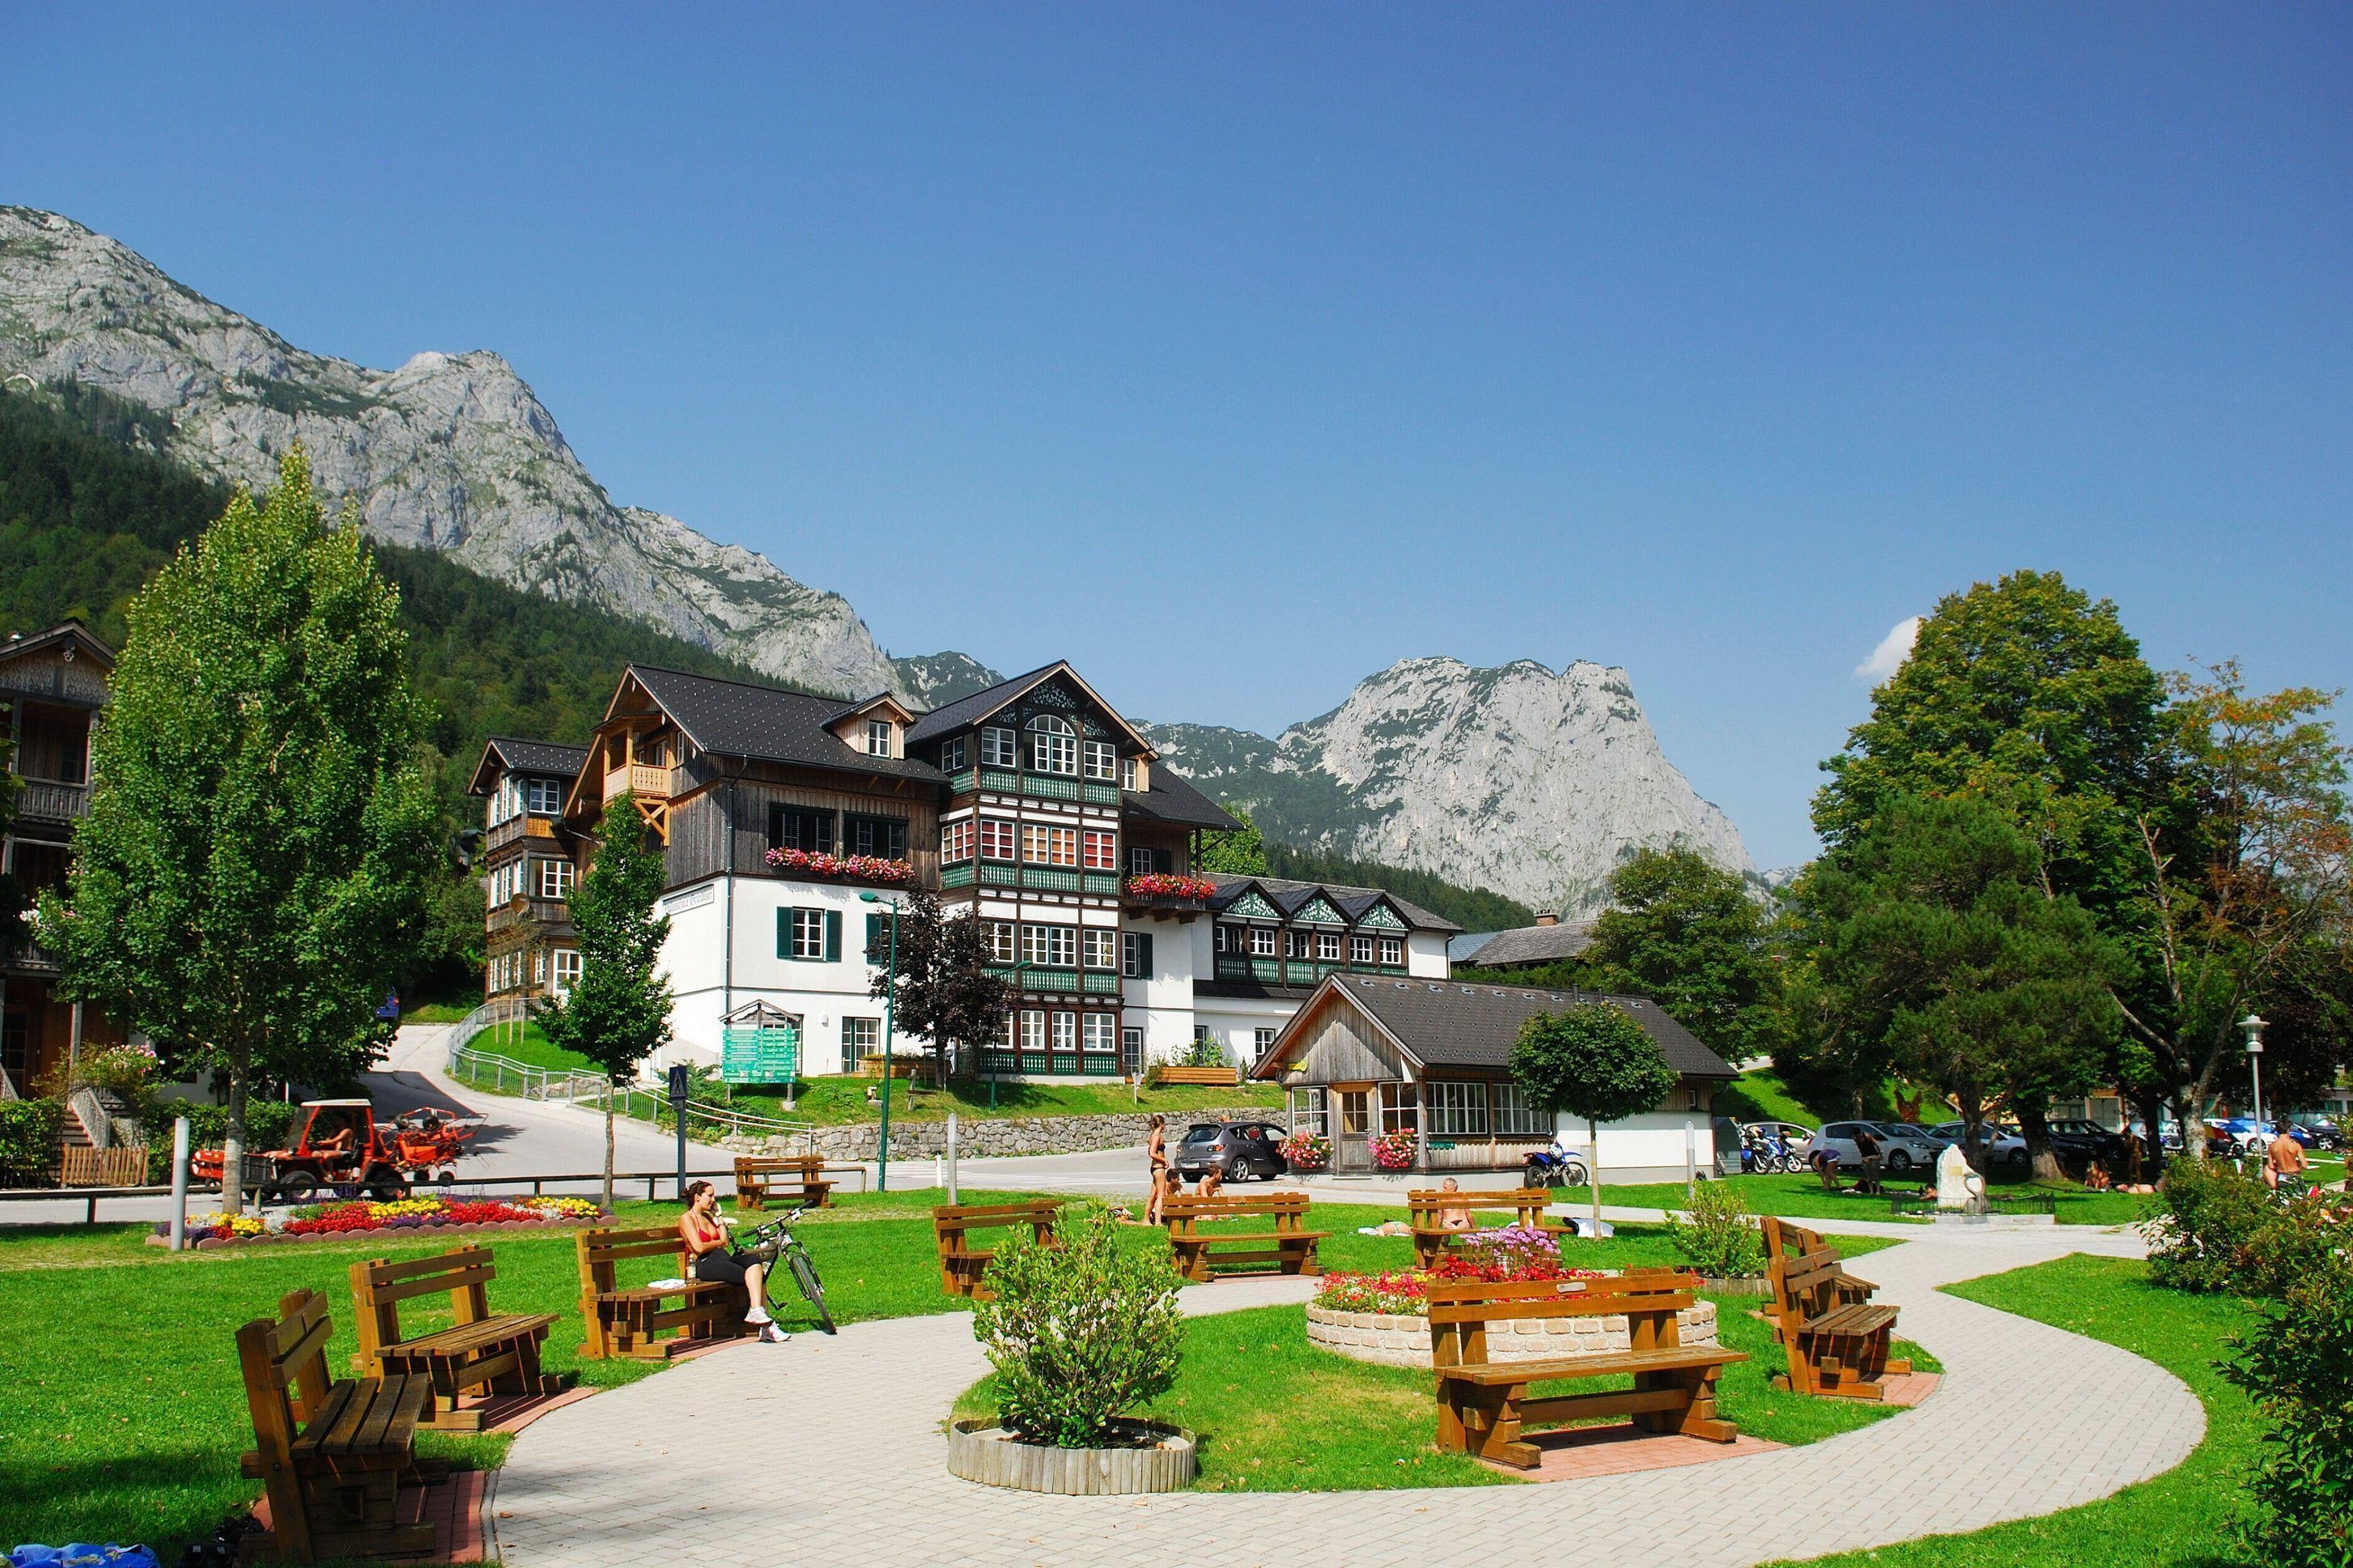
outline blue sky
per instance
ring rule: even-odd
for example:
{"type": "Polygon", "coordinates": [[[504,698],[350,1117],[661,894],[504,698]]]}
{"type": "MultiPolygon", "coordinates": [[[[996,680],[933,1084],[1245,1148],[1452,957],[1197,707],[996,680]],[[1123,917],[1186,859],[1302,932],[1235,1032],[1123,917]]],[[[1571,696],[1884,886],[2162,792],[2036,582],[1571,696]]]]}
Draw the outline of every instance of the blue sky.
{"type": "Polygon", "coordinates": [[[1624,664],[1673,758],[1772,865],[1804,857],[1815,767],[1868,706],[1857,669],[1896,622],[1975,578],[2036,565],[2114,599],[2160,664],[2240,655],[2259,683],[2352,680],[2353,12],[2335,6],[1193,7],[442,8],[14,7],[0,50],[0,199],[65,211],[306,347],[389,366],[423,349],[495,348],[516,364],[616,499],[663,509],[851,599],[894,653],[960,648],[1010,671],[1069,652],[1131,714],[1276,729],[1334,706],[1359,677],[1409,654],[1624,664]]]}

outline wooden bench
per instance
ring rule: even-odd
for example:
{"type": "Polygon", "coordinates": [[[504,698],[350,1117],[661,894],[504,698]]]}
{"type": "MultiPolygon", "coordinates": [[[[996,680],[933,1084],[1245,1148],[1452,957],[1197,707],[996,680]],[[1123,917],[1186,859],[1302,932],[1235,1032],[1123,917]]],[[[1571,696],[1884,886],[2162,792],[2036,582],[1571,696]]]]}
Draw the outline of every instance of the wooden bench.
{"type": "Polygon", "coordinates": [[[430,1523],[398,1523],[400,1488],[423,1481],[414,1453],[415,1430],[431,1395],[426,1378],[406,1375],[331,1382],[324,1351],[332,1329],[322,1293],[304,1288],[281,1298],[279,1318],[254,1319],[238,1330],[235,1339],[257,1446],[241,1457],[243,1474],[264,1482],[271,1516],[269,1532],[244,1538],[245,1555],[280,1555],[305,1562],[324,1558],[428,1554],[436,1548],[430,1523]]]}
{"type": "Polygon", "coordinates": [[[743,1319],[750,1306],[748,1293],[743,1286],[693,1280],[683,1239],[677,1226],[597,1227],[575,1234],[585,1335],[580,1353],[584,1359],[627,1358],[662,1361],[697,1347],[740,1337],[751,1330],[743,1319]],[[618,1287],[617,1264],[655,1256],[671,1257],[681,1287],[618,1287]]]}
{"type": "Polygon", "coordinates": [[[1166,1198],[1162,1206],[1176,1269],[1186,1278],[1200,1282],[1229,1275],[1273,1272],[1284,1275],[1314,1276],[1322,1274],[1316,1245],[1330,1234],[1303,1229],[1309,1200],[1305,1192],[1220,1195],[1206,1198],[1178,1194],[1166,1198]],[[1272,1228],[1247,1233],[1207,1233],[1198,1228],[1200,1224],[1234,1219],[1265,1219],[1272,1228]],[[1239,1246],[1244,1250],[1210,1251],[1239,1246]]]}
{"type": "Polygon", "coordinates": [[[830,1193],[836,1183],[823,1179],[824,1161],[821,1157],[765,1157],[737,1156],[734,1160],[737,1208],[756,1211],[764,1209],[768,1199],[797,1190],[799,1201],[807,1207],[831,1207],[830,1193]]]}
{"type": "Polygon", "coordinates": [[[1737,1438],[1736,1427],[1715,1414],[1715,1385],[1723,1367],[1747,1360],[1745,1354],[1714,1346],[1681,1347],[1677,1313],[1694,1303],[1697,1276],[1662,1269],[1629,1269],[1620,1278],[1525,1283],[1431,1282],[1428,1297],[1438,1409],[1438,1447],[1525,1469],[1537,1466],[1540,1450],[1521,1437],[1526,1425],[1557,1425],[1607,1414],[1630,1414],[1636,1426],[1650,1432],[1678,1433],[1728,1443],[1737,1438]],[[1497,1362],[1489,1361],[1488,1326],[1553,1318],[1624,1315],[1629,1321],[1629,1351],[1583,1356],[1497,1362]],[[1531,1398],[1527,1390],[1534,1383],[1631,1374],[1631,1390],[1531,1398]]]}
{"type": "Polygon", "coordinates": [[[1909,1373],[1909,1361],[1890,1359],[1892,1331],[1899,1312],[1895,1307],[1870,1304],[1876,1286],[1845,1272],[1839,1253],[1815,1233],[1767,1215],[1760,1220],[1768,1255],[1768,1277],[1773,1297],[1770,1315],[1787,1354],[1787,1373],[1774,1377],[1773,1386],[1809,1394],[1873,1400],[1884,1398],[1882,1377],[1909,1373]]]}
{"type": "Polygon", "coordinates": [[[359,1332],[358,1369],[383,1379],[406,1372],[427,1379],[433,1394],[425,1425],[443,1430],[480,1430],[480,1412],[458,1410],[458,1398],[468,1390],[484,1388],[492,1394],[528,1395],[558,1392],[558,1381],[540,1372],[540,1346],[554,1319],[553,1314],[492,1314],[487,1301],[487,1285],[496,1275],[490,1250],[467,1245],[439,1255],[396,1263],[380,1259],[354,1263],[350,1271],[359,1332]],[[445,1291],[451,1302],[452,1326],[404,1340],[399,1325],[399,1302],[445,1291]]]}
{"type": "Polygon", "coordinates": [[[979,1301],[993,1299],[982,1278],[994,1250],[972,1248],[966,1237],[970,1231],[1028,1225],[1038,1243],[1053,1245],[1060,1202],[1052,1199],[1007,1204],[937,1206],[933,1212],[943,1288],[949,1294],[979,1301]]]}
{"type": "Polygon", "coordinates": [[[1228,1065],[1208,1066],[1165,1065],[1158,1069],[1158,1084],[1163,1086],[1185,1086],[1227,1087],[1238,1086],[1240,1080],[1239,1067],[1228,1065]]]}
{"type": "Polygon", "coordinates": [[[1450,1208],[1471,1212],[1474,1223],[1478,1210],[1512,1210],[1517,1225],[1556,1236],[1574,1233],[1574,1227],[1544,1218],[1543,1211],[1557,1195],[1543,1188],[1525,1188],[1495,1192],[1446,1192],[1442,1190],[1409,1190],[1407,1200],[1417,1268],[1429,1269],[1452,1243],[1476,1231],[1447,1228],[1440,1222],[1441,1212],[1450,1208]]]}
{"type": "Polygon", "coordinates": [[[84,1146],[67,1146],[62,1150],[60,1184],[69,1188],[145,1185],[149,1152],[145,1146],[120,1145],[105,1149],[84,1146]]]}

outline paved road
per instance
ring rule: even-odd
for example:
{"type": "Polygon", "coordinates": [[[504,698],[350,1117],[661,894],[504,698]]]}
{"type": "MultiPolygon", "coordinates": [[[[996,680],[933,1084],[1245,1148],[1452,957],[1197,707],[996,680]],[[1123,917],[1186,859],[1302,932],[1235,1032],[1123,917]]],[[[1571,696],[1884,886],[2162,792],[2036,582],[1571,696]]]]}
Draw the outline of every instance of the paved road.
{"type": "MultiPolygon", "coordinates": [[[[1905,1311],[1903,1331],[1935,1351],[1947,1367],[1943,1388],[1923,1406],[1841,1438],[1699,1467],[1517,1488],[1314,1494],[1181,1494],[1144,1499],[1054,1499],[981,1488],[947,1475],[941,1424],[957,1393],[987,1370],[964,1314],[855,1324],[835,1339],[806,1334],[783,1346],[744,1345],[551,1414],[520,1436],[494,1485],[497,1542],[508,1568],[584,1568],[654,1558],[709,1564],[1145,1564],[1209,1568],[1278,1562],[1310,1542],[1315,1557],[1360,1568],[1490,1563],[1736,1565],[1876,1545],[2078,1506],[2176,1466],[2203,1436],[2203,1409],[2177,1378],[2118,1349],[1936,1293],[1936,1285],[2081,1251],[2134,1252],[2133,1237],[2071,1231],[1926,1238],[1872,1256],[1870,1274],[1905,1311]]],[[[1188,1311],[1303,1298],[1300,1282],[1226,1282],[1187,1291],[1188,1311]]]]}

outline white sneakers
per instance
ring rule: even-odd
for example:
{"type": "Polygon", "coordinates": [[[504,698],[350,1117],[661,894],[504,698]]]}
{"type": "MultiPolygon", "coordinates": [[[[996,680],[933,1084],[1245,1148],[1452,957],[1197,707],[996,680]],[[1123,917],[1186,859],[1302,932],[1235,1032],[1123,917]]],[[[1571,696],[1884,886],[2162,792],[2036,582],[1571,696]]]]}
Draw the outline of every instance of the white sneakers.
{"type": "Polygon", "coordinates": [[[763,1325],[759,1336],[761,1342],[779,1344],[788,1341],[793,1337],[772,1322],[763,1325]]]}
{"type": "Polygon", "coordinates": [[[744,1321],[753,1325],[765,1327],[772,1323],[772,1318],[764,1307],[755,1306],[746,1312],[744,1321]]]}

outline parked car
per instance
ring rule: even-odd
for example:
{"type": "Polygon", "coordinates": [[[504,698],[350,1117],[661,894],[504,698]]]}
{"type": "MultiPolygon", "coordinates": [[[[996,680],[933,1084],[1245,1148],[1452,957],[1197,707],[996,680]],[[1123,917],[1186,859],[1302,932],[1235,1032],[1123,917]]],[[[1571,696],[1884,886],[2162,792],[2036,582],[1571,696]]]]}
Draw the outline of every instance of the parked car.
{"type": "Polygon", "coordinates": [[[2123,1170],[2130,1155],[2126,1137],[2084,1118],[2063,1118],[2051,1120],[2048,1125],[2053,1149],[2065,1165],[2077,1170],[2086,1168],[2091,1160],[2097,1160],[2112,1173],[2123,1170]]]}
{"type": "Polygon", "coordinates": [[[1855,1134],[1866,1129],[1879,1144],[1885,1172],[1900,1175],[1932,1167],[1943,1145],[1918,1128],[1904,1124],[1849,1121],[1825,1124],[1813,1146],[1816,1150],[1830,1152],[1842,1171],[1860,1171],[1862,1162],[1855,1134]]]}
{"type": "MultiPolygon", "coordinates": [[[[2250,1117],[2210,1120],[2207,1125],[2214,1130],[2215,1140],[2226,1150],[2242,1155],[2261,1154],[2278,1132],[2278,1124],[2269,1121],[2258,1122],[2250,1117]]],[[[2307,1129],[2291,1125],[2288,1129],[2290,1136],[2307,1150],[2315,1146],[2314,1135],[2307,1129]]]]}
{"type": "MultiPolygon", "coordinates": [[[[2030,1160],[2023,1139],[2016,1130],[1993,1123],[1985,1123],[1980,1129],[1987,1143],[1983,1164],[1987,1170],[2021,1170],[2028,1167],[2030,1160]]],[[[1964,1122],[1955,1120],[1939,1124],[1929,1130],[1932,1136],[1946,1143],[1962,1143],[1966,1130],[1964,1122]]]]}
{"type": "Polygon", "coordinates": [[[1250,1179],[1270,1180],[1287,1171],[1287,1163],[1278,1150],[1285,1133],[1280,1124],[1256,1120],[1193,1124],[1172,1152],[1170,1163],[1178,1178],[1196,1182],[1214,1165],[1223,1181],[1232,1182],[1250,1179]]]}
{"type": "Polygon", "coordinates": [[[2295,1125],[2308,1135],[2307,1147],[2333,1151],[2343,1148],[2342,1135],[2337,1123],[2332,1118],[2322,1117],[2299,1119],[2295,1125]]]}

